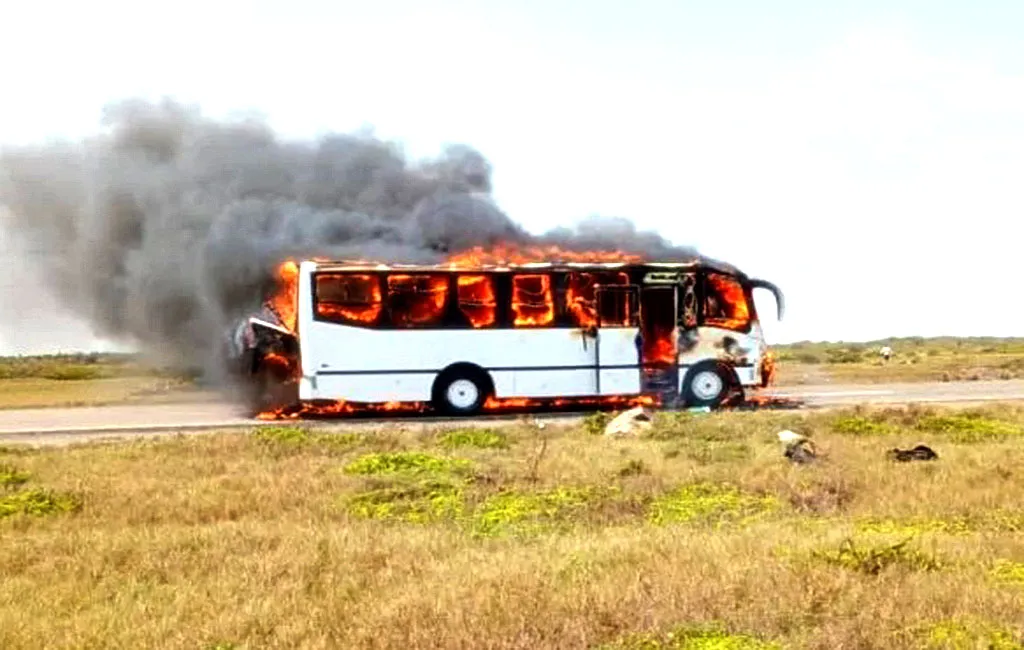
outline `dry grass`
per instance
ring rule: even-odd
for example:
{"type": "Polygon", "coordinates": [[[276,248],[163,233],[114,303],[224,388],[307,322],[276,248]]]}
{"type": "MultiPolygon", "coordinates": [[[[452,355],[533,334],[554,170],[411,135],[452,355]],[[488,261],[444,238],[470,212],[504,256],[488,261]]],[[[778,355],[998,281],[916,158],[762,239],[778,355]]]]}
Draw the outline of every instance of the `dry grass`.
{"type": "Polygon", "coordinates": [[[0,380],[0,411],[8,409],[49,408],[141,403],[190,402],[210,398],[182,381],[149,377],[115,378],[71,380],[58,380],[39,378],[32,378],[0,380]]]}
{"type": "Polygon", "coordinates": [[[11,502],[49,495],[51,506],[0,516],[0,647],[322,648],[333,647],[423,648],[801,648],[1022,647],[1024,599],[1024,514],[1020,509],[1020,477],[1024,471],[1024,409],[996,406],[967,412],[930,409],[666,416],[642,439],[605,439],[579,427],[442,433],[412,425],[369,433],[279,427],[243,432],[41,450],[8,448],[0,452],[1,495],[11,502]],[[796,467],[784,461],[774,435],[782,426],[810,434],[827,457],[816,464],[796,467]],[[941,456],[934,462],[894,463],[884,457],[888,447],[929,443],[941,456]]]}
{"type": "Polygon", "coordinates": [[[816,343],[806,342],[776,346],[775,351],[780,361],[778,380],[781,385],[833,383],[863,383],[1024,379],[1024,339],[970,338],[944,338],[922,338],[890,339],[861,343],[816,343]],[[896,355],[888,362],[883,362],[878,353],[883,345],[890,345],[896,355]]]}

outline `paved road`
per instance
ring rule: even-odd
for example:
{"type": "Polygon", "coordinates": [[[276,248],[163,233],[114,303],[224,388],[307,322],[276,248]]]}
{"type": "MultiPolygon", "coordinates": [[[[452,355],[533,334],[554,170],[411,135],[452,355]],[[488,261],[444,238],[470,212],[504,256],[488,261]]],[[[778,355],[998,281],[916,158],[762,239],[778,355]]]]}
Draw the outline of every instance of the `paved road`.
{"type": "MultiPolygon", "coordinates": [[[[255,420],[242,415],[235,405],[219,403],[196,403],[16,410],[0,410],[0,442],[58,443],[113,435],[124,436],[148,435],[161,432],[190,431],[260,426],[274,423],[255,420]]],[[[996,381],[859,385],[796,386],[774,389],[768,395],[801,400],[807,408],[825,407],[864,403],[874,404],[979,402],[1024,400],[1024,380],[996,381]]],[[[441,423],[451,427],[452,421],[429,419],[411,421],[432,426],[441,423]]],[[[348,426],[365,427],[379,425],[376,421],[351,421],[348,426]]],[[[503,421],[514,422],[515,417],[487,419],[493,425],[503,421]]],[[[557,420],[571,420],[580,416],[562,415],[552,417],[557,420]]],[[[459,420],[458,424],[479,424],[479,420],[459,420]]]]}

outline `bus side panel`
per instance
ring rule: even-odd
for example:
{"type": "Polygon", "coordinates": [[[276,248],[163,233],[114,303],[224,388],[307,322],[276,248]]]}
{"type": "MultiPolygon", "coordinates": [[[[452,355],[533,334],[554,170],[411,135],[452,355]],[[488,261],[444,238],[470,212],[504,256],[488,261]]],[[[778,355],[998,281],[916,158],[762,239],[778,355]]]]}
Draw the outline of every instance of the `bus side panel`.
{"type": "Polygon", "coordinates": [[[594,341],[584,339],[582,331],[573,329],[421,330],[376,330],[310,320],[305,325],[302,338],[303,370],[315,377],[315,381],[304,381],[309,396],[303,399],[343,399],[355,401],[425,401],[430,399],[434,380],[438,373],[454,363],[470,363],[487,370],[494,381],[497,397],[545,397],[595,394],[594,341]]]}
{"type": "Polygon", "coordinates": [[[639,328],[601,328],[599,331],[600,395],[639,394],[641,389],[639,366],[639,352],[636,344],[639,328]]]}
{"type": "Polygon", "coordinates": [[[594,339],[585,336],[583,329],[551,328],[549,329],[532,329],[510,330],[514,337],[508,350],[501,354],[501,366],[514,368],[514,385],[512,393],[504,395],[498,393],[498,397],[515,397],[540,398],[587,396],[596,394],[596,349],[594,339]]]}

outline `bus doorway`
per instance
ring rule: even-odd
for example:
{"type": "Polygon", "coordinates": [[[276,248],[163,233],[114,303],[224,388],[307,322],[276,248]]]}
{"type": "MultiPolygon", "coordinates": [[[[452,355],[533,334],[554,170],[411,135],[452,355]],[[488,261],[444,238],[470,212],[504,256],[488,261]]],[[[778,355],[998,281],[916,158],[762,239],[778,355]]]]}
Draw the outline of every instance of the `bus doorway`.
{"type": "Polygon", "coordinates": [[[677,402],[679,381],[678,372],[678,343],[677,328],[678,294],[676,285],[644,286],[640,293],[640,314],[639,347],[642,389],[645,393],[650,392],[659,394],[663,404],[669,405],[677,402]]]}

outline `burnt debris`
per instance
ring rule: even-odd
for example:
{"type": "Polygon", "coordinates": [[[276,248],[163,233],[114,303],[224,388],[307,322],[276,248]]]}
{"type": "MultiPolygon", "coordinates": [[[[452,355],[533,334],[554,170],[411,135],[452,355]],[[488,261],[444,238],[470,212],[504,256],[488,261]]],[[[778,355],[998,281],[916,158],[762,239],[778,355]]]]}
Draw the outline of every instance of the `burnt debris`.
{"type": "Polygon", "coordinates": [[[892,460],[898,462],[927,461],[938,460],[938,454],[926,445],[920,444],[910,449],[905,450],[897,448],[893,448],[887,452],[887,456],[892,460]]]}

